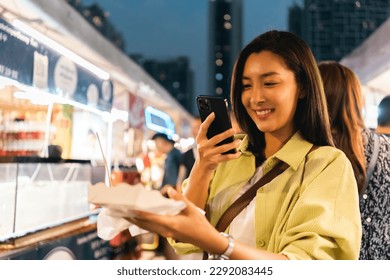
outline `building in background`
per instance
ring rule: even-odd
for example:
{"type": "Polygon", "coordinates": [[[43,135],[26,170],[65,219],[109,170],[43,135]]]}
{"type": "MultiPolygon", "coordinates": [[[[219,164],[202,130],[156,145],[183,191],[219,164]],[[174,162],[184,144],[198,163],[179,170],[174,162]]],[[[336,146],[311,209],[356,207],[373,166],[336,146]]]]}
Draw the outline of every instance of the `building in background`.
{"type": "MultiPolygon", "coordinates": [[[[194,74],[190,67],[190,62],[188,57],[180,56],[176,58],[161,60],[144,58],[142,54],[136,54],[134,55],[129,55],[130,58],[143,68],[151,76],[165,88],[189,113],[194,114],[195,103],[194,88],[194,74]]],[[[105,11],[97,4],[93,4],[89,6],[83,5],[81,0],[65,0],[73,7],[97,30],[106,38],[123,52],[125,51],[125,41],[122,35],[116,29],[109,19],[109,13],[105,11]]]]}
{"type": "Polygon", "coordinates": [[[197,115],[194,111],[195,106],[194,85],[194,74],[191,68],[189,58],[185,56],[181,56],[167,59],[149,59],[145,58],[140,54],[136,54],[134,55],[130,55],[130,58],[137,63],[150,75],[166,89],[187,111],[194,115],[197,115]]]}
{"type": "Polygon", "coordinates": [[[66,0],[69,4],[75,8],[81,15],[105,37],[121,50],[123,51],[125,48],[125,42],[123,36],[117,30],[114,26],[109,19],[109,13],[105,11],[97,4],[93,4],[89,6],[84,6],[81,2],[81,0],[66,0]]]}
{"type": "Polygon", "coordinates": [[[217,95],[229,99],[230,91],[230,83],[232,70],[236,59],[242,47],[242,0],[209,0],[209,19],[208,58],[208,77],[209,85],[207,95],[217,95]]]}
{"type": "Polygon", "coordinates": [[[288,29],[293,32],[300,37],[303,38],[302,30],[304,25],[303,15],[304,11],[304,9],[299,5],[295,2],[292,6],[289,7],[288,12],[288,29]]]}
{"type": "Polygon", "coordinates": [[[358,46],[390,16],[390,0],[332,0],[328,1],[318,0],[304,0],[303,7],[299,6],[295,3],[289,8],[289,31],[293,32],[302,37],[309,45],[318,61],[327,60],[339,60],[358,46]]]}

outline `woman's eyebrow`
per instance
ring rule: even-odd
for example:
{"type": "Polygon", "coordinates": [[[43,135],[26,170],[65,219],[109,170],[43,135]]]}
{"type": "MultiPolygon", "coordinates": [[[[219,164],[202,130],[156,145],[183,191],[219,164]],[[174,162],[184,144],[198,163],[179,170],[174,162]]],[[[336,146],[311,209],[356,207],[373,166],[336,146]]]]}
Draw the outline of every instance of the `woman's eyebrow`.
{"type": "MultiPolygon", "coordinates": [[[[269,72],[267,72],[260,75],[261,78],[263,78],[276,75],[280,75],[280,73],[273,71],[269,72]]],[[[242,78],[243,80],[248,79],[249,79],[249,77],[243,76],[242,78]]]]}

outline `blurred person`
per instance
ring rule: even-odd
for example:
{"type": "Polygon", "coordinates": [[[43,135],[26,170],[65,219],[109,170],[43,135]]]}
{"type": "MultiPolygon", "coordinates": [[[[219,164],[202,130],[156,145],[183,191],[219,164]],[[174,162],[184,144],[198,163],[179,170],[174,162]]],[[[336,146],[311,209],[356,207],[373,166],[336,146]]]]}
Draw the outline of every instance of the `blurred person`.
{"type": "Polygon", "coordinates": [[[56,145],[52,144],[48,146],[48,158],[56,160],[58,160],[58,161],[62,159],[62,152],[63,150],[61,146],[60,145],[56,145]]]}
{"type": "Polygon", "coordinates": [[[157,151],[166,155],[164,163],[164,172],[160,188],[163,192],[165,188],[169,186],[176,187],[176,184],[178,177],[179,168],[181,160],[181,152],[174,147],[175,142],[169,138],[166,134],[162,133],[157,133],[152,136],[152,138],[155,142],[157,151]]]}
{"type": "MultiPolygon", "coordinates": [[[[181,164],[180,164],[177,184],[180,186],[184,179],[188,178],[195,161],[195,158],[197,154],[197,147],[195,141],[191,148],[182,154],[181,164]]],[[[199,131],[201,123],[201,121],[200,117],[196,117],[193,121],[191,126],[191,130],[192,136],[195,139],[199,131]]]]}
{"type": "Polygon", "coordinates": [[[380,134],[387,135],[385,136],[390,137],[390,94],[382,99],[378,106],[378,113],[377,122],[378,124],[376,130],[377,133],[380,134]]]}
{"type": "Polygon", "coordinates": [[[318,64],[323,81],[328,104],[332,132],[336,147],[342,149],[352,163],[360,195],[360,203],[361,219],[363,232],[360,253],[360,259],[390,259],[390,141],[383,136],[380,137],[365,126],[362,114],[363,104],[363,97],[359,80],[352,70],[336,62],[328,61],[318,64]]]}
{"type": "Polygon", "coordinates": [[[188,180],[183,183],[184,196],[172,188],[168,189],[169,198],[186,201],[188,207],[174,217],[140,212],[127,220],[141,227],[170,238],[171,244],[180,255],[202,250],[207,251],[212,259],[358,259],[361,236],[361,227],[357,187],[352,167],[344,153],[334,147],[323,88],[316,61],[311,51],[305,42],[292,33],[280,31],[269,31],[257,37],[242,50],[234,67],[231,88],[231,97],[233,112],[241,129],[246,135],[228,144],[215,146],[222,140],[235,135],[233,128],[208,139],[207,131],[215,117],[213,113],[203,122],[197,137],[198,155],[188,180]],[[249,201],[221,228],[220,221],[236,202],[246,200],[247,194],[252,194],[249,201]],[[222,154],[231,149],[238,149],[235,154],[222,154]],[[198,210],[203,208],[210,221],[198,210]]]}

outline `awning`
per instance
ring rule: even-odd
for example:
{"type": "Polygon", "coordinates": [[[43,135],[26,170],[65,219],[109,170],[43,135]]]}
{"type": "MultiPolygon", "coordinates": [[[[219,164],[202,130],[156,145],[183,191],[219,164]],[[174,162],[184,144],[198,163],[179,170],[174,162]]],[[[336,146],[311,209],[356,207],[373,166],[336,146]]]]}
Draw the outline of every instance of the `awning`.
{"type": "Polygon", "coordinates": [[[390,94],[390,19],[388,19],[358,47],[340,61],[340,63],[352,69],[358,76],[366,91],[380,93],[381,95],[390,94]]]}

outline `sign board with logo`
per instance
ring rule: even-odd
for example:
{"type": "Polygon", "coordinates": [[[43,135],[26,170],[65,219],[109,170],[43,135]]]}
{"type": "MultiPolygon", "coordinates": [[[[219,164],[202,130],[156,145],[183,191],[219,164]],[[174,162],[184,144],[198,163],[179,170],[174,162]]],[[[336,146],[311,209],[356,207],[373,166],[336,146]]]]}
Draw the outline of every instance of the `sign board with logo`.
{"type": "Polygon", "coordinates": [[[129,96],[129,123],[132,128],[136,128],[141,129],[145,124],[145,112],[144,103],[143,99],[140,98],[130,93],[129,96]]]}
{"type": "Polygon", "coordinates": [[[170,138],[174,133],[175,135],[175,125],[170,116],[164,112],[150,106],[149,106],[145,108],[145,121],[146,127],[154,131],[167,134],[170,138]]]}
{"type": "Polygon", "coordinates": [[[52,94],[61,96],[80,103],[94,107],[103,111],[110,111],[112,106],[113,98],[113,85],[111,81],[107,80],[103,80],[83,67],[49,47],[29,36],[6,21],[0,18],[0,76],[8,78],[19,82],[22,84],[35,87],[48,92],[52,94]]]}

